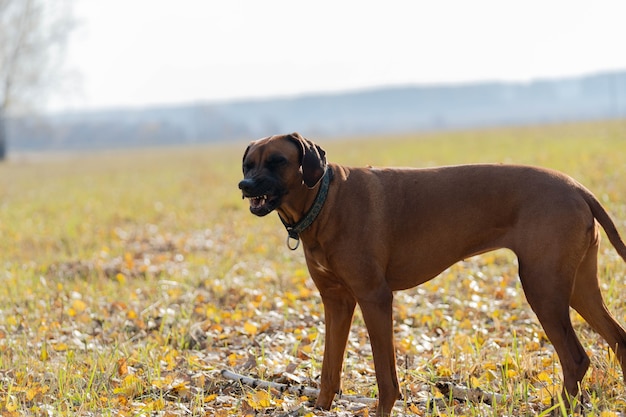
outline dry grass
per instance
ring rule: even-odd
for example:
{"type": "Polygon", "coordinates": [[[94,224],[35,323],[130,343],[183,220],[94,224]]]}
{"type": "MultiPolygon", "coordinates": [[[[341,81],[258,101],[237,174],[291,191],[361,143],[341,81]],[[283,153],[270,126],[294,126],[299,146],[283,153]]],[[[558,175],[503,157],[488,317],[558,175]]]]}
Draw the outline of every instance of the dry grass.
{"type": "MultiPolygon", "coordinates": [[[[284,246],[285,232],[275,215],[260,219],[250,215],[236,188],[244,144],[221,146],[117,152],[94,155],[70,155],[32,159],[23,157],[0,165],[0,410],[5,415],[276,415],[301,408],[301,415],[331,415],[306,407],[306,399],[243,387],[220,378],[219,370],[227,368],[259,378],[315,384],[320,371],[323,343],[323,311],[316,290],[308,277],[301,252],[291,252],[284,246]]],[[[397,294],[395,311],[399,372],[406,399],[417,401],[439,395],[432,382],[447,379],[507,396],[506,403],[493,405],[454,402],[440,409],[408,403],[398,409],[398,415],[499,416],[536,415],[550,408],[552,396],[560,390],[560,370],[554,351],[520,292],[514,256],[500,250],[456,265],[434,280],[416,289],[397,294]]],[[[622,233],[626,235],[626,128],[623,122],[601,123],[325,141],[319,141],[333,161],[349,164],[422,166],[471,162],[516,162],[554,167],[569,173],[591,188],[609,209],[622,233]]],[[[592,400],[588,415],[616,415],[626,408],[626,392],[618,366],[605,345],[574,312],[574,324],[592,359],[592,368],[583,383],[592,400]]],[[[367,334],[357,314],[351,335],[343,377],[345,392],[374,397],[376,388],[367,334]]],[[[600,257],[600,275],[608,306],[623,323],[626,319],[626,265],[605,242],[600,257]]],[[[373,410],[338,401],[332,415],[368,415],[373,410]]]]}

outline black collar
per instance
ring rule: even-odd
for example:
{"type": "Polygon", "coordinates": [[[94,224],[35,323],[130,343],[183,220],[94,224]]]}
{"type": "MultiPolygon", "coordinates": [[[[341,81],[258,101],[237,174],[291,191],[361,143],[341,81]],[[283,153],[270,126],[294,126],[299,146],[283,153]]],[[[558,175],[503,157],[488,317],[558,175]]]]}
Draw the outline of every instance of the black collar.
{"type": "Polygon", "coordinates": [[[279,215],[279,216],[287,231],[288,232],[287,245],[291,250],[295,250],[299,247],[300,241],[299,235],[312,224],[319,214],[325,202],[328,192],[330,181],[332,177],[332,170],[328,166],[321,180],[321,183],[315,200],[312,206],[302,219],[293,225],[289,224],[279,215]],[[295,240],[296,242],[294,246],[291,245],[291,240],[295,240]]]}

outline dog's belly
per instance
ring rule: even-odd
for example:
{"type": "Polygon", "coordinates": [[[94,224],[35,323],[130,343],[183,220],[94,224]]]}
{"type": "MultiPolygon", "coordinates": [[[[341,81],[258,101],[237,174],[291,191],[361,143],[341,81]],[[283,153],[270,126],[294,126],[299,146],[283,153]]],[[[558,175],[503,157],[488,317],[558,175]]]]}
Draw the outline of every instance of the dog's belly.
{"type": "Polygon", "coordinates": [[[487,237],[480,245],[461,247],[450,245],[444,247],[418,245],[395,251],[391,254],[385,274],[388,285],[393,291],[402,290],[414,287],[435,278],[445,270],[456,263],[473,256],[490,251],[506,247],[505,240],[502,235],[494,236],[487,237]],[[424,248],[428,250],[415,250],[415,248],[424,248]]]}

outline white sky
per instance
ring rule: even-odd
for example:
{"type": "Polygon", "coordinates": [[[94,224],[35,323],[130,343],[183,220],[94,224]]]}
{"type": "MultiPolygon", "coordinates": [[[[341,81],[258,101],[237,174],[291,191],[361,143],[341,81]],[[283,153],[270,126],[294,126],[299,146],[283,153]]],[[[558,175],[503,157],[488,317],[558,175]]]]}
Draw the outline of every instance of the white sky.
{"type": "Polygon", "coordinates": [[[68,49],[68,67],[81,75],[77,94],[57,94],[48,107],[53,110],[130,106],[302,94],[378,86],[460,82],[482,80],[525,80],[583,74],[612,69],[626,69],[626,0],[457,0],[372,1],[366,0],[107,0],[77,0],[76,13],[80,26],[74,33],[68,49]]]}

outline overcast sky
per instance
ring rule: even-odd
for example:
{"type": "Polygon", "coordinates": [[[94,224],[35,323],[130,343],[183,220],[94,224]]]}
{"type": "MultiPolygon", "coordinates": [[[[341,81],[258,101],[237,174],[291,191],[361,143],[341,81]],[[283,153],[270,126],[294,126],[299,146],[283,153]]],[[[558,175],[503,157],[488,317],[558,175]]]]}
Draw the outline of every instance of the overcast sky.
{"type": "Polygon", "coordinates": [[[68,46],[67,66],[81,77],[73,93],[58,94],[49,104],[51,110],[132,106],[303,94],[384,86],[495,80],[514,80],[518,81],[576,75],[626,68],[626,0],[526,0],[522,1],[488,0],[371,1],[363,0],[109,0],[77,0],[75,13],[80,24],[68,46]]]}

